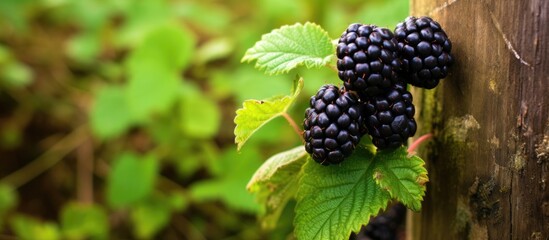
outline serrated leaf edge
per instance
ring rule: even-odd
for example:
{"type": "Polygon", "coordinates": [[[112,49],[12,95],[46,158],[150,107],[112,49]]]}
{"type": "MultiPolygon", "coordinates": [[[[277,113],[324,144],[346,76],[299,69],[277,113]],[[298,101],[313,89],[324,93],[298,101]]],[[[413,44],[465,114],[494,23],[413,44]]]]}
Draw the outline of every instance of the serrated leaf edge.
{"type": "Polygon", "coordinates": [[[237,145],[238,152],[242,147],[253,134],[258,130],[269,122],[287,112],[287,111],[293,104],[298,95],[300,94],[304,84],[303,82],[303,78],[297,75],[292,86],[292,92],[290,96],[278,97],[274,97],[270,99],[264,100],[258,100],[252,99],[244,101],[243,107],[236,111],[236,115],[234,119],[234,123],[236,124],[234,132],[235,136],[235,142],[237,145]],[[238,123],[241,119],[241,113],[247,109],[248,104],[258,103],[262,104],[266,102],[274,102],[276,101],[282,101],[280,102],[288,101],[287,105],[284,107],[282,112],[273,115],[272,117],[265,121],[253,130],[251,132],[248,136],[243,139],[240,139],[237,134],[239,127],[238,123]]]}
{"type": "MultiPolygon", "coordinates": [[[[255,54],[256,54],[256,48],[261,41],[266,41],[270,34],[274,34],[279,32],[284,31],[288,28],[297,27],[301,27],[305,28],[311,26],[316,29],[320,30],[327,39],[329,39],[333,49],[336,45],[333,44],[332,40],[329,36],[328,32],[316,23],[308,22],[304,24],[300,23],[296,23],[292,25],[284,25],[279,28],[275,29],[268,33],[262,35],[261,39],[254,44],[254,46],[248,49],[241,60],[241,63],[247,62],[248,63],[258,59],[255,54]]],[[[261,65],[257,62],[254,64],[254,68],[264,72],[270,76],[275,75],[287,73],[295,68],[305,65],[305,67],[309,68],[313,68],[315,64],[314,64],[309,61],[304,61],[293,64],[291,64],[289,68],[280,70],[272,69],[274,70],[265,70],[267,66],[261,65]]],[[[329,63],[333,56],[333,54],[330,54],[322,58],[321,62],[329,63]]],[[[313,56],[310,58],[320,58],[317,56],[313,56]]]]}

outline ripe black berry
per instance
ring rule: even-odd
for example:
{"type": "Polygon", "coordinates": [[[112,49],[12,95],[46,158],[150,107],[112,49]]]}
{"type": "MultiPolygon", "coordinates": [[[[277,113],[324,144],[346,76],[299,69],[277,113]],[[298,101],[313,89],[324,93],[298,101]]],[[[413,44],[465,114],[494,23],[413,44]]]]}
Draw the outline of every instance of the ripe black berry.
{"type": "Polygon", "coordinates": [[[399,239],[399,232],[403,231],[403,224],[405,221],[406,211],[406,207],[401,204],[396,204],[387,209],[385,212],[381,213],[375,217],[370,219],[369,223],[363,227],[361,231],[367,239],[378,240],[394,240],[399,239]]]}
{"type": "Polygon", "coordinates": [[[404,22],[399,23],[395,29],[395,37],[398,43],[397,46],[402,63],[401,71],[400,73],[407,82],[415,86],[431,89],[437,86],[439,80],[446,77],[448,73],[448,68],[453,62],[453,56],[450,54],[452,46],[451,42],[442,28],[439,23],[428,17],[407,17],[404,22]]]}
{"type": "Polygon", "coordinates": [[[416,130],[416,123],[414,119],[415,109],[412,100],[412,95],[407,91],[404,83],[393,84],[392,89],[381,95],[365,100],[364,107],[364,121],[369,133],[372,137],[372,142],[378,149],[393,148],[401,146],[407,139],[415,134],[416,130]]]}
{"type": "Polygon", "coordinates": [[[360,139],[363,134],[361,110],[357,96],[354,93],[340,90],[335,85],[324,85],[319,90],[316,95],[311,97],[310,102],[310,107],[305,111],[304,130],[303,136],[305,141],[305,148],[315,161],[323,165],[336,164],[341,162],[353,152],[360,139]]]}
{"type": "Polygon", "coordinates": [[[372,25],[365,25],[356,23],[350,25],[340,37],[336,52],[338,58],[337,65],[339,78],[344,82],[345,89],[355,91],[362,95],[371,96],[375,96],[384,92],[393,84],[398,80],[396,70],[401,66],[397,54],[396,41],[393,34],[390,30],[372,25]]]}

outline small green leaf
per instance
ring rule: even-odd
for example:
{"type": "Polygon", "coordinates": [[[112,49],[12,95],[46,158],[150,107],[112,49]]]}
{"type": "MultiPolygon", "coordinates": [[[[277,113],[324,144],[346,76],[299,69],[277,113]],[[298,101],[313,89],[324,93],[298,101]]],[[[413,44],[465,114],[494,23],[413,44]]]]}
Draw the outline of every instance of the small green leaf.
{"type": "Polygon", "coordinates": [[[291,26],[284,26],[269,33],[262,36],[262,39],[246,52],[241,62],[249,62],[257,59],[255,67],[271,75],[276,74],[286,73],[299,66],[304,65],[308,68],[320,67],[329,63],[334,52],[334,48],[328,33],[319,26],[313,23],[308,22],[304,24],[298,23],[291,26]]]}
{"type": "Polygon", "coordinates": [[[303,168],[297,195],[296,217],[294,222],[295,226],[295,234],[298,239],[332,239],[339,240],[348,239],[352,232],[358,232],[363,224],[368,223],[370,217],[378,213],[380,209],[385,209],[390,199],[389,194],[375,183],[373,176],[376,163],[372,152],[360,146],[355,149],[355,153],[339,165],[331,166],[323,166],[309,159],[303,168]]]}
{"type": "Polygon", "coordinates": [[[416,156],[407,156],[406,148],[402,147],[393,151],[381,151],[376,154],[375,161],[378,162],[373,178],[379,185],[381,187],[389,192],[392,198],[395,198],[414,211],[419,211],[421,208],[421,202],[425,193],[425,184],[428,180],[427,171],[424,167],[424,161],[420,158],[416,156]]]}
{"type": "Polygon", "coordinates": [[[127,67],[130,73],[141,72],[145,68],[151,67],[150,65],[162,67],[169,71],[170,70],[174,71],[183,69],[189,64],[194,51],[195,40],[193,35],[182,26],[174,24],[162,24],[164,25],[159,25],[148,33],[138,47],[132,52],[127,61],[127,67]]]}
{"type": "Polygon", "coordinates": [[[27,240],[34,240],[38,239],[45,240],[52,240],[61,239],[60,232],[58,227],[55,223],[49,222],[42,222],[33,218],[22,215],[17,215],[12,218],[10,223],[12,231],[15,233],[18,239],[27,240]]]}
{"type": "Polygon", "coordinates": [[[68,41],[67,54],[73,59],[80,63],[88,64],[94,62],[92,61],[97,60],[97,56],[101,50],[101,43],[100,34],[96,32],[90,31],[77,35],[68,41]]]}
{"type": "Polygon", "coordinates": [[[255,202],[252,194],[246,191],[245,187],[248,181],[251,177],[256,169],[259,168],[261,156],[257,150],[251,148],[239,153],[233,148],[227,150],[219,160],[218,160],[223,170],[216,178],[206,180],[195,183],[191,186],[191,195],[195,201],[204,202],[214,200],[220,200],[232,209],[250,213],[257,213],[260,208],[259,204],[255,202]]]}
{"type": "Polygon", "coordinates": [[[18,197],[17,193],[13,187],[9,185],[4,184],[0,184],[0,229],[1,229],[4,223],[6,214],[16,206],[18,202],[18,197]]]}
{"type": "Polygon", "coordinates": [[[133,124],[134,120],[128,110],[128,106],[125,94],[124,88],[116,86],[109,86],[103,88],[97,92],[95,102],[91,110],[90,118],[92,131],[95,135],[103,139],[115,137],[121,134],[133,124]]]}
{"type": "Polygon", "coordinates": [[[153,189],[158,170],[158,161],[151,155],[147,157],[139,157],[131,153],[125,153],[114,160],[107,184],[107,200],[112,207],[124,207],[133,204],[149,195],[153,189]]]}
{"type": "Polygon", "coordinates": [[[86,205],[75,203],[70,203],[65,205],[61,214],[61,221],[63,233],[66,239],[107,239],[109,226],[108,223],[108,218],[106,212],[100,206],[90,205],[86,205]]]}
{"type": "Polygon", "coordinates": [[[187,91],[182,92],[181,97],[180,111],[181,117],[181,127],[184,134],[191,137],[205,139],[213,137],[218,131],[221,120],[220,110],[216,102],[205,96],[199,91],[187,91]]]}
{"type": "Polygon", "coordinates": [[[171,202],[171,198],[167,196],[154,194],[140,203],[134,208],[132,208],[131,215],[132,222],[134,223],[134,234],[139,239],[151,239],[162,229],[168,224],[172,214],[175,210],[171,202]]]}
{"type": "Polygon", "coordinates": [[[171,72],[158,68],[143,66],[145,68],[138,74],[133,74],[129,80],[129,84],[126,89],[126,94],[128,105],[128,109],[135,119],[143,120],[155,113],[166,113],[177,99],[180,87],[181,87],[180,78],[175,72],[171,72]]]}
{"type": "Polygon", "coordinates": [[[236,125],[234,133],[235,133],[235,141],[237,144],[237,149],[239,150],[249,138],[253,134],[261,127],[276,117],[280,116],[287,111],[301,91],[303,87],[303,79],[299,78],[294,81],[294,83],[291,96],[277,97],[267,100],[246,100],[243,104],[243,108],[237,110],[234,121],[236,125]]]}
{"type": "Polygon", "coordinates": [[[271,229],[275,227],[279,217],[288,201],[295,196],[298,185],[298,177],[302,166],[305,162],[305,157],[307,154],[303,146],[300,146],[290,150],[276,154],[270,158],[257,170],[247,186],[248,191],[256,194],[256,199],[265,207],[266,211],[262,219],[262,224],[264,228],[271,229]]]}

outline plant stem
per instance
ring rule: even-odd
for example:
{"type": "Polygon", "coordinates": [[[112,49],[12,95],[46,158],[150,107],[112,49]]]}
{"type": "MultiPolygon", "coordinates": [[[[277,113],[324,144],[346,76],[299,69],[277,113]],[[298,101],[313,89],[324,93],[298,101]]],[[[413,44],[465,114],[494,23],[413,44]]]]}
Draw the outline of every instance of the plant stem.
{"type": "Polygon", "coordinates": [[[94,160],[93,151],[93,145],[91,140],[87,139],[77,150],[76,155],[77,153],[77,197],[78,201],[85,204],[89,204],[93,203],[93,198],[94,194],[93,189],[93,158],[94,160]]]}
{"type": "Polygon", "coordinates": [[[433,135],[430,133],[423,135],[418,138],[409,146],[408,151],[409,154],[413,153],[418,148],[420,144],[430,139],[433,135]]]}
{"type": "Polygon", "coordinates": [[[291,118],[287,112],[283,112],[282,115],[288,122],[292,127],[298,136],[299,136],[302,141],[304,141],[302,136],[302,132],[301,130],[294,120],[291,118]]]}
{"type": "Polygon", "coordinates": [[[87,125],[82,125],[64,137],[36,159],[26,165],[20,169],[1,179],[0,178],[0,183],[5,183],[17,188],[25,184],[50,168],[60,161],[68,154],[80,145],[81,145],[85,138],[87,131],[87,125]]]}

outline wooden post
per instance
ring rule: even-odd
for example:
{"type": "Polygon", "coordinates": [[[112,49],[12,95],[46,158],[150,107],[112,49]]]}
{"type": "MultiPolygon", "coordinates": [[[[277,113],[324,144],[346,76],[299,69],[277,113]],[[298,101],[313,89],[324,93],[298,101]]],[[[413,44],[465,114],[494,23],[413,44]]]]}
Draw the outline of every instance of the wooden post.
{"type": "Polygon", "coordinates": [[[453,43],[453,51],[456,61],[449,76],[434,90],[413,89],[414,101],[419,108],[416,116],[419,124],[417,137],[429,132],[434,133],[435,139],[420,149],[419,154],[426,159],[430,178],[422,211],[409,217],[408,235],[413,239],[549,239],[549,25],[549,0],[411,0],[411,11],[414,16],[431,16],[441,24],[453,43]]]}

